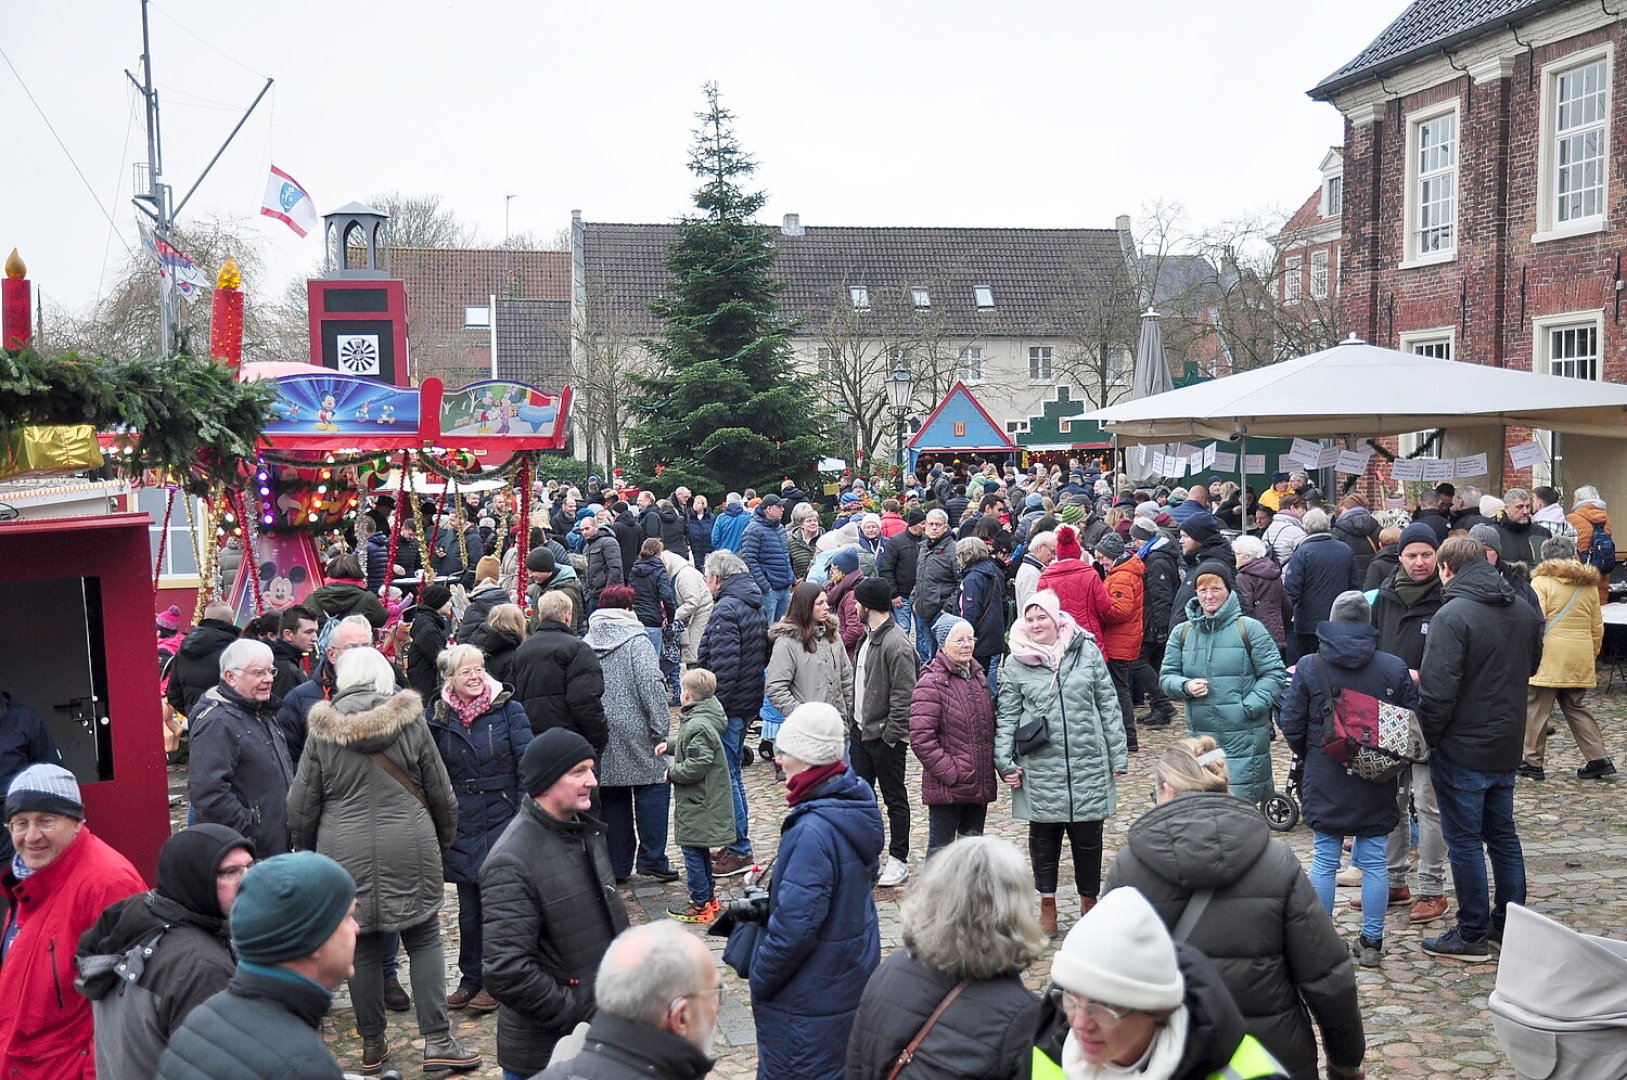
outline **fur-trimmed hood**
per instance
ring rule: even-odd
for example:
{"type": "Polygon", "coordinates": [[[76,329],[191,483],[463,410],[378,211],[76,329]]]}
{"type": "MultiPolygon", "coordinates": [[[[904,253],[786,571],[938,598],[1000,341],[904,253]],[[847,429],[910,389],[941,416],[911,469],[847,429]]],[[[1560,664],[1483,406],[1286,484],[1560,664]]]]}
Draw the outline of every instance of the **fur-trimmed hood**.
{"type": "Polygon", "coordinates": [[[1597,568],[1573,559],[1554,559],[1541,562],[1531,572],[1532,578],[1552,578],[1564,584],[1575,586],[1586,585],[1598,586],[1600,582],[1600,575],[1597,568]]]}
{"type": "MultiPolygon", "coordinates": [[[[800,644],[803,636],[801,628],[783,618],[769,627],[768,634],[771,642],[782,638],[790,639],[800,644]]],[[[835,614],[827,615],[822,633],[816,636],[816,641],[821,640],[838,641],[840,637],[838,624],[835,614]]]]}
{"type": "Polygon", "coordinates": [[[374,752],[389,744],[405,728],[422,717],[425,708],[418,693],[408,689],[386,696],[362,688],[337,695],[332,701],[316,702],[308,716],[309,739],[349,747],[365,753],[374,752]]]}

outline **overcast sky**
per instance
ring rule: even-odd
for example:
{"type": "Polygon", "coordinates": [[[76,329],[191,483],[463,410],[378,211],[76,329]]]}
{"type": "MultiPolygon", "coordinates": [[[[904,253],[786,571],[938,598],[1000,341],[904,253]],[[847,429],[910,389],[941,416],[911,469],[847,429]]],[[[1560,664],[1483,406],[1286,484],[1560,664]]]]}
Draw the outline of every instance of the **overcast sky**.
{"type": "MultiPolygon", "coordinates": [[[[717,80],[768,195],[765,220],[798,211],[805,225],[922,225],[1104,227],[1158,199],[1181,203],[1196,225],[1297,205],[1317,186],[1320,157],[1343,137],[1339,115],[1304,92],[1359,51],[1405,6],[1404,0],[1352,4],[1307,0],[1142,0],[1138,3],[839,0],[516,2],[285,0],[272,4],[166,0],[151,6],[154,72],[161,91],[166,178],[182,195],[268,75],[277,84],[182,214],[238,216],[266,242],[273,289],[320,257],[317,233],[302,242],[282,224],[255,216],[271,162],[301,180],[322,212],[385,189],[437,193],[489,241],[501,241],[509,193],[512,229],[551,237],[578,208],[589,221],[667,221],[689,208],[688,144],[703,81],[717,80]]],[[[0,254],[16,245],[47,298],[74,308],[94,301],[135,233],[130,164],[146,157],[139,101],[123,70],[140,71],[140,0],[0,0],[0,44],[17,74],[0,62],[0,127],[8,157],[0,202],[0,254]],[[24,92],[25,83],[95,191],[93,198],[24,92]]]]}

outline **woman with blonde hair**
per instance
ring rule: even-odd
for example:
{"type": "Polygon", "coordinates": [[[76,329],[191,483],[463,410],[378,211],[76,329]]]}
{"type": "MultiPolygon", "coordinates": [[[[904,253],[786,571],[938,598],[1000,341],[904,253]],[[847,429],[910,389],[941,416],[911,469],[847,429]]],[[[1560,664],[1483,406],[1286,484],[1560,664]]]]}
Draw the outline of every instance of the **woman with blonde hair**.
{"type": "Polygon", "coordinates": [[[1167,928],[1183,927],[1182,939],[1209,957],[1243,1015],[1246,1028],[1281,1062],[1295,1080],[1318,1080],[1317,1043],[1311,1024],[1313,1016],[1320,1029],[1330,1076],[1357,1076],[1366,1048],[1350,950],[1322,907],[1298,859],[1287,846],[1271,838],[1269,827],[1255,806],[1229,793],[1229,762],[1214,738],[1206,735],[1177,742],[1154,765],[1155,807],[1134,823],[1107,876],[1107,891],[1128,885],[1144,895],[1167,928]]]}
{"type": "Polygon", "coordinates": [[[464,643],[477,647],[485,655],[485,672],[500,683],[510,683],[514,652],[527,636],[528,629],[525,616],[518,604],[504,603],[493,607],[488,613],[484,622],[474,628],[464,643]]]}
{"type": "Polygon", "coordinates": [[[1004,840],[973,836],[952,843],[929,861],[900,909],[903,945],[882,963],[867,982],[847,1048],[846,1080],[880,1080],[888,1075],[899,1056],[946,997],[954,992],[954,1000],[913,1053],[909,1074],[939,1078],[1012,1078],[1026,1075],[1041,1001],[1021,982],[1024,971],[1044,953],[1045,939],[1031,911],[1026,864],[1019,850],[1004,840]]]}

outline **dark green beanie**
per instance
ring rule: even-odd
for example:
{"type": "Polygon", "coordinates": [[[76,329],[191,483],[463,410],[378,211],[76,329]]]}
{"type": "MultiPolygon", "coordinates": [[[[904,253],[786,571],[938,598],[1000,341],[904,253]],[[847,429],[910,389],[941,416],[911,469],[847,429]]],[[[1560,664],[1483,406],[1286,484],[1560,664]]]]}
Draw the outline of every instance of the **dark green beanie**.
{"type": "Polygon", "coordinates": [[[349,873],[333,859],[315,852],[304,851],[272,857],[256,864],[244,877],[229,916],[232,943],[241,961],[272,966],[311,955],[330,937],[349,913],[357,890],[349,873]]]}

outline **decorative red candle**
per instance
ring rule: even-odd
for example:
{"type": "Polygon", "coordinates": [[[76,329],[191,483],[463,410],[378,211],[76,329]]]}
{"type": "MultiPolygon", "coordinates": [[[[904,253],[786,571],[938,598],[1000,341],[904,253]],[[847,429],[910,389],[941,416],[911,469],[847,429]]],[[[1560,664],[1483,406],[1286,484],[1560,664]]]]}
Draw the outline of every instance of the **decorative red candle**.
{"type": "Polygon", "coordinates": [[[0,281],[0,348],[19,349],[28,343],[32,336],[31,284],[26,278],[26,266],[14,247],[5,263],[5,278],[0,281]]]}
{"type": "Polygon", "coordinates": [[[240,363],[242,355],[243,319],[243,295],[241,291],[241,274],[234,259],[228,257],[217,275],[217,284],[213,295],[210,331],[211,353],[213,358],[234,367],[240,363]]]}

